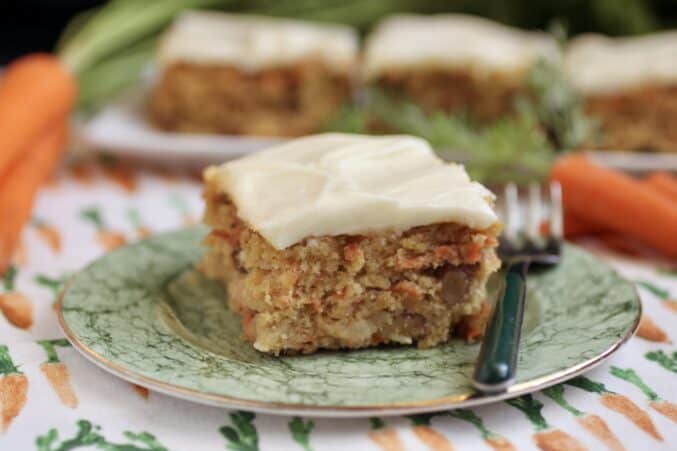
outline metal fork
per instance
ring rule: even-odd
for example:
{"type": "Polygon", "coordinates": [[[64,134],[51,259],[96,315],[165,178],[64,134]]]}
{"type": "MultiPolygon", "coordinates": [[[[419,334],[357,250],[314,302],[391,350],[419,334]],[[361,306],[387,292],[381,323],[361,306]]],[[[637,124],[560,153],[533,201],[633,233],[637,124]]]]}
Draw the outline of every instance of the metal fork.
{"type": "Polygon", "coordinates": [[[515,184],[508,184],[505,190],[505,228],[500,240],[498,252],[506,270],[505,287],[502,298],[498,300],[486,330],[473,376],[473,386],[481,392],[494,393],[505,391],[514,382],[525,305],[526,285],[526,274],[531,269],[552,267],[560,261],[563,236],[563,218],[561,186],[554,182],[549,185],[549,229],[547,234],[541,234],[541,222],[544,217],[544,207],[541,197],[541,186],[535,183],[529,186],[526,227],[523,226],[517,188],[515,184]]]}

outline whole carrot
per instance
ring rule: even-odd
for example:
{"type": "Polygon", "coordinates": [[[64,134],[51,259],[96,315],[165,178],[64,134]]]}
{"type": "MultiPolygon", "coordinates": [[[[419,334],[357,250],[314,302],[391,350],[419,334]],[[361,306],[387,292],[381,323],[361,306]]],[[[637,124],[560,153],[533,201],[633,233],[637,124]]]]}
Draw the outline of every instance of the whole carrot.
{"type": "Polygon", "coordinates": [[[3,276],[3,280],[5,292],[0,295],[0,310],[9,323],[21,329],[27,329],[31,327],[33,323],[33,309],[32,302],[24,295],[14,290],[14,280],[16,276],[16,267],[10,266],[3,276]]]}
{"type": "MultiPolygon", "coordinates": [[[[4,218],[0,222],[0,273],[4,272],[10,261],[13,251],[18,241],[23,227],[30,217],[33,199],[39,187],[53,170],[64,147],[66,140],[66,125],[62,120],[54,124],[29,147],[23,157],[11,165],[10,171],[0,178],[0,209],[4,218]]],[[[0,155],[4,154],[0,147],[0,155]]]]}
{"type": "Polygon", "coordinates": [[[677,205],[662,195],[658,195],[650,188],[641,182],[621,173],[595,165],[581,155],[570,155],[560,159],[552,168],[551,179],[559,181],[562,185],[565,210],[582,219],[615,231],[622,232],[632,236],[672,257],[677,257],[677,240],[674,235],[677,228],[677,205]]]}
{"type": "Polygon", "coordinates": [[[37,342],[43,349],[47,356],[47,360],[40,365],[40,369],[64,406],[71,408],[76,408],[78,404],[78,399],[74,391],[70,381],[70,375],[67,366],[59,360],[56,350],[56,345],[61,347],[70,346],[69,342],[65,339],[55,339],[53,340],[42,340],[37,342]]]}
{"type": "Polygon", "coordinates": [[[9,172],[10,165],[18,160],[21,154],[27,151],[37,138],[56,123],[62,121],[69,113],[75,101],[77,88],[75,80],[56,57],[48,54],[33,54],[18,59],[9,65],[0,80],[0,176],[9,172]]]}
{"type": "Polygon", "coordinates": [[[584,376],[579,376],[566,382],[566,384],[571,385],[589,392],[598,394],[600,397],[600,402],[606,407],[624,416],[642,430],[657,440],[662,441],[663,439],[649,415],[626,396],[608,390],[602,383],[596,382],[584,376]]]}
{"type": "Polygon", "coordinates": [[[675,202],[677,202],[677,177],[674,176],[666,172],[659,171],[651,174],[644,180],[644,183],[651,188],[669,198],[675,202]]]}
{"type": "Polygon", "coordinates": [[[6,432],[10,426],[13,419],[19,415],[25,404],[27,399],[28,385],[28,380],[24,374],[15,366],[9,354],[9,348],[5,345],[0,345],[0,424],[2,432],[6,432]]]}
{"type": "Polygon", "coordinates": [[[404,451],[404,446],[397,433],[397,430],[386,426],[384,422],[379,418],[370,418],[372,429],[369,433],[369,438],[383,451],[404,451]]]}

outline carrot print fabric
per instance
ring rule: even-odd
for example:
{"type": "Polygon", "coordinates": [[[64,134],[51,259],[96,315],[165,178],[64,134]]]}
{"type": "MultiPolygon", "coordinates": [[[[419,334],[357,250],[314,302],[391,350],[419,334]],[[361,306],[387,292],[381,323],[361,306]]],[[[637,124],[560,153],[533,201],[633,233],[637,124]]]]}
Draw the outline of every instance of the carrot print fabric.
{"type": "Polygon", "coordinates": [[[56,319],[55,304],[71,276],[94,259],[124,244],[196,223],[202,214],[201,187],[191,172],[177,168],[154,170],[109,158],[75,161],[60,170],[53,182],[40,191],[33,217],[23,230],[21,250],[9,273],[0,278],[0,450],[123,449],[146,450],[317,450],[564,450],[677,450],[677,308],[677,274],[609,256],[605,257],[629,280],[636,281],[643,303],[644,329],[606,363],[567,383],[510,402],[498,402],[483,407],[405,417],[381,417],[349,419],[274,416],[244,411],[228,411],[175,399],[116,378],[84,359],[65,339],[56,319]]]}

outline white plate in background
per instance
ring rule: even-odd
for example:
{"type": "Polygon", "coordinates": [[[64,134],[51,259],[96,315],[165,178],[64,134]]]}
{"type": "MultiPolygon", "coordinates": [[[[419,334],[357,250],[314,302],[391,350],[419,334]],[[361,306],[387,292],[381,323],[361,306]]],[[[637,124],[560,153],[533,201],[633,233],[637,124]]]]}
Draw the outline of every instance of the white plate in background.
{"type": "Polygon", "coordinates": [[[152,127],[145,117],[144,104],[148,89],[140,87],[126,93],[106,106],[90,119],[79,124],[76,128],[77,139],[79,143],[92,150],[103,150],[108,153],[154,160],[189,160],[202,163],[217,163],[244,155],[283,142],[285,138],[258,137],[227,135],[179,133],[163,131],[152,127]]]}

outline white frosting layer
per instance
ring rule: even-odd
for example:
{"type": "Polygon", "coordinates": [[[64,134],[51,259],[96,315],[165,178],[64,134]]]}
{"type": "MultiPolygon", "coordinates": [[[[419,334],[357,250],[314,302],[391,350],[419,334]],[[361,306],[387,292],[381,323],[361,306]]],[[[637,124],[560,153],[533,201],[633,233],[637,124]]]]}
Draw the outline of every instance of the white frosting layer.
{"type": "Polygon", "coordinates": [[[677,82],[677,31],[652,34],[640,37],[610,38],[599,35],[584,35],[572,41],[565,54],[565,63],[569,77],[576,88],[584,94],[603,94],[650,84],[661,84],[677,82]]]}
{"type": "Polygon", "coordinates": [[[428,16],[410,15],[393,16],[383,21],[367,39],[364,66],[364,75],[366,79],[373,79],[391,69],[403,69],[421,66],[428,66],[446,68],[462,68],[480,72],[520,72],[532,65],[537,58],[556,59],[560,56],[555,41],[549,35],[539,32],[527,32],[474,16],[453,14],[428,16]]]}
{"type": "Polygon", "coordinates": [[[318,24],[294,20],[213,12],[188,12],[182,14],[173,24],[163,38],[158,49],[157,59],[162,67],[177,61],[231,65],[250,71],[268,67],[295,63],[306,58],[318,58],[337,71],[347,71],[352,68],[358,51],[358,36],[352,28],[346,26],[318,24]]]}
{"type": "Polygon", "coordinates": [[[442,222],[460,223],[475,229],[486,229],[497,222],[497,216],[492,209],[493,195],[479,183],[471,182],[463,166],[441,161],[424,140],[410,136],[387,136],[379,137],[333,133],[304,137],[222,165],[208,168],[205,172],[205,181],[218,184],[221,191],[228,194],[237,207],[239,216],[277,248],[282,249],[313,236],[356,234],[387,229],[405,230],[412,227],[442,222]]]}

